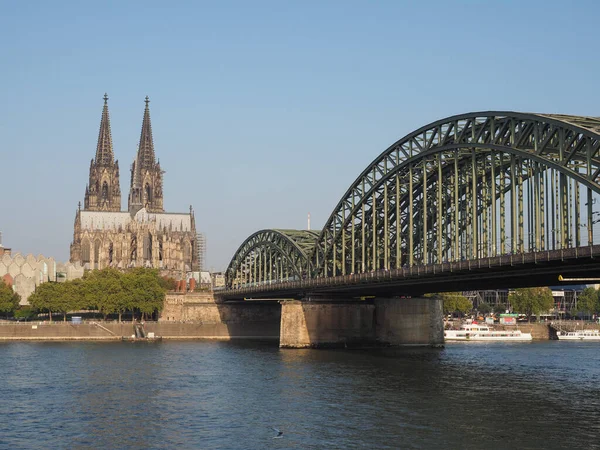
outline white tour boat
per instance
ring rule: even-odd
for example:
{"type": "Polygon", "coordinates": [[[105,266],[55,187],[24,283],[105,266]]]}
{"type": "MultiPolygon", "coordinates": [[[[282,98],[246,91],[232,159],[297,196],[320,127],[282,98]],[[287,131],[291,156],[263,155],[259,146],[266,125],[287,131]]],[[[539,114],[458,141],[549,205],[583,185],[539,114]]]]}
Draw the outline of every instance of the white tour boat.
{"type": "Polygon", "coordinates": [[[494,330],[489,327],[490,326],[473,323],[464,325],[458,330],[444,330],[444,338],[448,341],[531,341],[533,336],[529,333],[523,333],[519,330],[494,330]]]}
{"type": "Polygon", "coordinates": [[[581,329],[583,330],[569,331],[561,331],[557,332],[557,338],[560,340],[583,340],[600,341],[600,331],[596,329],[581,329]]]}

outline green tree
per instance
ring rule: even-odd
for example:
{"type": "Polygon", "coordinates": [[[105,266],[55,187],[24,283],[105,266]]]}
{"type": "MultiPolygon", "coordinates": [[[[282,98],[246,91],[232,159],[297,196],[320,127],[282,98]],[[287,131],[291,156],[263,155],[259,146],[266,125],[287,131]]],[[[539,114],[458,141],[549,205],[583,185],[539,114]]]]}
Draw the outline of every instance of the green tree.
{"type": "Polygon", "coordinates": [[[22,306],[14,312],[14,315],[15,319],[21,320],[22,319],[26,321],[32,319],[37,315],[35,311],[29,306],[22,306]]]}
{"type": "Polygon", "coordinates": [[[159,282],[162,288],[166,291],[175,291],[177,282],[174,278],[170,277],[159,277],[159,282]]]}
{"type": "Polygon", "coordinates": [[[63,314],[63,321],[66,321],[67,312],[86,308],[83,289],[84,282],[78,278],[77,280],[67,281],[60,283],[56,287],[56,294],[57,296],[54,300],[54,306],[55,310],[63,314]]]}
{"type": "Polygon", "coordinates": [[[584,289],[582,293],[577,297],[577,307],[575,312],[582,313],[589,316],[598,311],[599,301],[599,292],[592,287],[589,287],[584,289]]]}
{"type": "Polygon", "coordinates": [[[6,284],[5,284],[3,280],[0,280],[0,312],[4,312],[8,317],[8,314],[14,312],[18,308],[20,300],[20,295],[14,292],[12,288],[6,284]]]}
{"type": "Polygon", "coordinates": [[[50,323],[52,321],[52,312],[56,312],[60,311],[58,298],[62,295],[62,289],[59,283],[47,282],[37,286],[35,292],[29,296],[28,301],[33,308],[40,311],[48,311],[50,323]]]}
{"type": "Polygon", "coordinates": [[[554,307],[554,301],[551,290],[546,287],[536,287],[532,288],[520,288],[509,294],[509,299],[514,311],[524,314],[527,316],[529,323],[532,315],[548,311],[554,307]]]}
{"type": "Polygon", "coordinates": [[[157,270],[153,269],[137,268],[124,275],[124,286],[126,293],[126,303],[133,309],[138,309],[142,315],[142,319],[145,319],[146,314],[151,315],[155,312],[162,310],[166,291],[161,285],[160,278],[157,270]]]}
{"type": "Polygon", "coordinates": [[[123,274],[115,268],[106,268],[101,270],[95,270],[88,273],[84,278],[82,290],[84,299],[88,307],[99,310],[105,320],[108,314],[117,313],[121,312],[120,303],[124,294],[122,282],[123,274]]]}
{"type": "Polygon", "coordinates": [[[497,304],[493,309],[495,314],[501,314],[505,313],[507,309],[505,304],[497,304]]]}
{"type": "Polygon", "coordinates": [[[437,295],[443,300],[443,308],[445,314],[449,314],[457,312],[463,314],[465,314],[472,310],[473,306],[471,301],[459,293],[454,292],[438,293],[437,295]]]}
{"type": "Polygon", "coordinates": [[[478,309],[478,311],[485,315],[486,315],[492,312],[492,307],[487,303],[484,302],[480,303],[477,309],[478,309]]]}

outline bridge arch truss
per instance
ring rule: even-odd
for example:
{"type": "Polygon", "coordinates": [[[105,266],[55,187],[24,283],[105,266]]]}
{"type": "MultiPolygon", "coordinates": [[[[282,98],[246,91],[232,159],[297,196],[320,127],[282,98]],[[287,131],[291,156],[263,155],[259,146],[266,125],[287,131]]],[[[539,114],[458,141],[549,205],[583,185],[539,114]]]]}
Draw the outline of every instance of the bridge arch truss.
{"type": "Polygon", "coordinates": [[[279,281],[294,281],[308,278],[314,270],[310,258],[319,235],[319,231],[299,230],[265,229],[254,233],[243,242],[234,255],[226,271],[226,284],[228,288],[241,288],[247,286],[254,286],[279,281]]]}
{"type": "Polygon", "coordinates": [[[482,112],[454,116],[425,126],[396,142],[371,163],[349,188],[328,219],[309,258],[315,276],[331,276],[397,268],[419,264],[430,264],[490,257],[506,254],[570,248],[594,244],[594,223],[600,220],[597,200],[600,194],[600,118],[506,112],[482,112]]]}

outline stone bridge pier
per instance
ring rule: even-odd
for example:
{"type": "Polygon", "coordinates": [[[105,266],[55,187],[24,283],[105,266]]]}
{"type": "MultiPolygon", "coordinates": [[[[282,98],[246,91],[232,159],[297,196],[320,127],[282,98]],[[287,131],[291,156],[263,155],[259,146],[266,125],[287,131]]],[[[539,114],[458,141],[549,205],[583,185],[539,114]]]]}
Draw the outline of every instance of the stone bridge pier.
{"type": "Polygon", "coordinates": [[[443,317],[442,300],[434,297],[404,298],[378,298],[362,300],[315,297],[309,297],[303,300],[285,300],[281,302],[280,348],[309,348],[375,345],[394,346],[409,345],[440,346],[444,344],[443,331],[443,317]]]}

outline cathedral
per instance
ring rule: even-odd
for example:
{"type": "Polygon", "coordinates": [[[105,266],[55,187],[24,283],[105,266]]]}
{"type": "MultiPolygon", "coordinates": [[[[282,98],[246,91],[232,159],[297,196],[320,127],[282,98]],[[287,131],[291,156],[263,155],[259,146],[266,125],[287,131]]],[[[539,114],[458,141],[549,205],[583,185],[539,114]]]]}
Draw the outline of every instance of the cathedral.
{"type": "Polygon", "coordinates": [[[131,177],[127,211],[121,211],[121,197],[119,164],[114,157],[107,98],[105,93],[95,158],[91,160],[89,171],[89,182],[86,186],[83,209],[80,202],[75,218],[73,241],[70,248],[70,262],[79,262],[87,269],[147,267],[160,269],[161,274],[181,278],[186,272],[198,270],[198,243],[193,212],[190,206],[190,213],[165,213],[163,206],[163,172],[155,154],[150,117],[148,96],[146,99],[138,151],[131,167],[131,177]]]}

